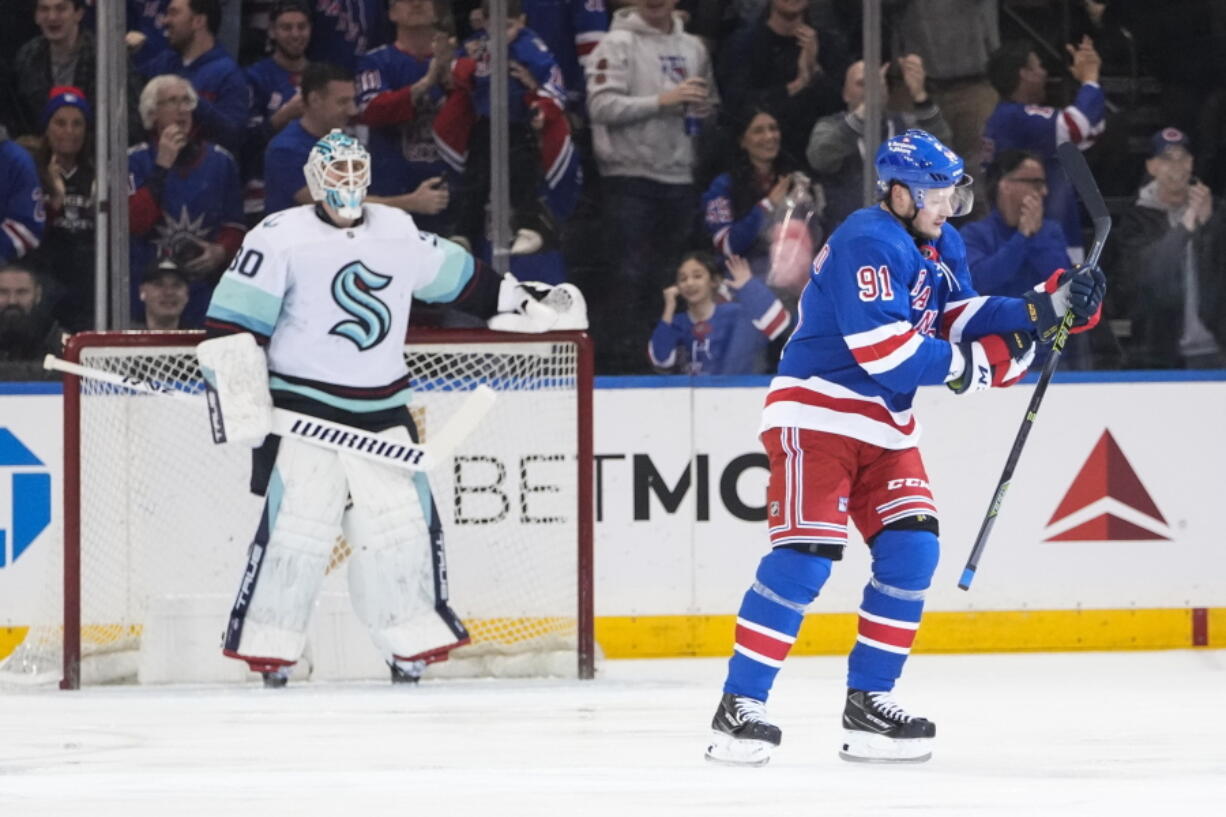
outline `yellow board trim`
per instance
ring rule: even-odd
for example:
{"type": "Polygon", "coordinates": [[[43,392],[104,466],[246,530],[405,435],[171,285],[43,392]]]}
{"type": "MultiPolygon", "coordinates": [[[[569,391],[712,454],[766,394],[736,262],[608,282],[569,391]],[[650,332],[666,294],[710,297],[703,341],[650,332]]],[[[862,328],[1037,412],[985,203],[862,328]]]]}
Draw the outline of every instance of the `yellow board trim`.
{"type": "MultiPolygon", "coordinates": [[[[940,653],[1157,649],[1177,649],[1194,647],[1191,608],[1165,609],[927,612],[913,648],[915,652],[940,653]]],[[[657,616],[597,617],[595,624],[596,641],[607,658],[661,658],[695,656],[730,656],[736,619],[731,615],[657,616]]],[[[797,655],[834,655],[847,653],[854,642],[857,623],[856,614],[818,613],[808,615],[790,654],[797,655]]],[[[467,622],[477,640],[505,640],[505,633],[523,629],[523,622],[494,619],[467,622]]],[[[1226,648],[1226,608],[1207,609],[1208,647],[1226,648]]],[[[0,627],[0,660],[8,656],[25,637],[27,627],[0,627]]],[[[536,632],[561,630],[572,619],[545,620],[536,632]]]]}
{"type": "MultiPolygon", "coordinates": [[[[1192,610],[1170,609],[990,611],[926,613],[913,651],[933,653],[1161,649],[1192,648],[1192,610]]],[[[597,617],[594,632],[606,658],[634,658],[731,655],[736,616],[705,616],[597,617]]],[[[854,643],[858,617],[854,614],[808,614],[791,651],[792,655],[845,655],[854,643]]],[[[1208,647],[1226,647],[1226,608],[1208,609],[1208,647]]]]}

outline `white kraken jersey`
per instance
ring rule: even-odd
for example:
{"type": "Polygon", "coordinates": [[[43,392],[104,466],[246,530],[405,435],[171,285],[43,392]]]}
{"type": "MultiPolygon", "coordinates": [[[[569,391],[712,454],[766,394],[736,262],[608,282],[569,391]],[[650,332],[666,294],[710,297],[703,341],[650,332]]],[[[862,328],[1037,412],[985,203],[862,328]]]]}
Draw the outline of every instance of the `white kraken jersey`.
{"type": "Polygon", "coordinates": [[[409,215],[392,207],[367,203],[361,224],[342,229],[323,221],[309,204],[270,215],[251,231],[212,295],[207,320],[209,327],[253,332],[259,339],[267,338],[271,390],[296,393],[348,411],[369,412],[405,404],[410,396],[408,374],[402,354],[413,297],[429,302],[452,302],[474,276],[473,259],[462,247],[429,233],[420,232],[409,215]]]}

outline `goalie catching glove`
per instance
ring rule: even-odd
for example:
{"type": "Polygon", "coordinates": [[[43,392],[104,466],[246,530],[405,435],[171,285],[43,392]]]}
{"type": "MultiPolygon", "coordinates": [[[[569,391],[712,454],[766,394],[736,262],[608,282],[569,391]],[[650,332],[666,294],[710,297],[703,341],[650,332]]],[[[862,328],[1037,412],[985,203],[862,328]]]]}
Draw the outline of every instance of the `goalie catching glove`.
{"type": "Polygon", "coordinates": [[[539,282],[520,282],[508,273],[501,283],[498,301],[498,313],[488,321],[489,328],[499,331],[530,333],[569,330],[584,330],[588,328],[586,304],[582,294],[573,284],[566,283],[554,286],[539,282]]]}
{"type": "Polygon", "coordinates": [[[273,407],[268,384],[267,359],[251,334],[243,332],[202,341],[197,347],[197,355],[206,384],[210,421],[215,443],[237,442],[257,447],[271,431],[273,407]]]}
{"type": "Polygon", "coordinates": [[[1106,289],[1106,278],[1100,267],[1076,267],[1071,270],[1057,270],[1045,281],[1023,296],[1027,304],[1027,312],[1041,344],[1053,342],[1066,312],[1072,310],[1075,316],[1070,332],[1077,333],[1089,330],[1097,324],[1101,316],[1101,308],[1106,289]]]}
{"type": "Polygon", "coordinates": [[[993,388],[1001,388],[1013,385],[1024,375],[1035,355],[1035,343],[1028,332],[1012,332],[1001,335],[990,335],[978,340],[954,345],[950,371],[957,372],[945,382],[956,395],[993,388]]]}

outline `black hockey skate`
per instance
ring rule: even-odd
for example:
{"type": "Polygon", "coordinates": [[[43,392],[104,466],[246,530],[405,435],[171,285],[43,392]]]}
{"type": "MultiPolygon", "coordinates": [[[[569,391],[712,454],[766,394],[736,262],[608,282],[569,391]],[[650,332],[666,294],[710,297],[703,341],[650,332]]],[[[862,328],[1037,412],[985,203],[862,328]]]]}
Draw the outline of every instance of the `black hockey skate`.
{"type": "Polygon", "coordinates": [[[261,672],[264,689],[280,689],[286,686],[289,679],[289,672],[284,667],[276,670],[261,672]]]}
{"type": "Polygon", "coordinates": [[[404,662],[400,661],[389,661],[391,683],[396,684],[418,684],[425,667],[425,662],[421,661],[404,662]]]}
{"type": "Polygon", "coordinates": [[[931,758],[931,742],[935,736],[935,725],[927,719],[910,715],[894,701],[890,693],[849,689],[843,716],[845,736],[840,755],[844,760],[868,762],[923,762],[931,758]]]}
{"type": "Polygon", "coordinates": [[[764,703],[752,698],[725,693],[722,697],[712,722],[713,736],[705,755],[707,760],[726,764],[759,766],[767,763],[773,750],[781,744],[781,729],[768,721],[764,703]]]}

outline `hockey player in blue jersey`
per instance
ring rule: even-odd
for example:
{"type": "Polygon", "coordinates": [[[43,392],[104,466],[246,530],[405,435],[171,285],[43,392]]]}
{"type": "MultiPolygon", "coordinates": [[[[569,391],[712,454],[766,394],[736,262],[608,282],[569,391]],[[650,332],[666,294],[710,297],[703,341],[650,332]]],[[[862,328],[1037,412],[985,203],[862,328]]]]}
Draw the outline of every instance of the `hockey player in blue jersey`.
{"type": "Polygon", "coordinates": [[[910,130],[883,143],[876,158],[880,204],[854,212],[834,233],[816,258],[800,303],[800,322],[788,342],[766,399],[760,435],[771,462],[767,502],[771,550],[762,560],[737,617],[735,645],[706,756],[717,762],[761,765],[781,742],[781,730],[767,719],[764,701],[799,630],[806,606],[817,596],[847,543],[849,516],[871,549],[872,571],[859,612],[858,638],[849,658],[841,756],[847,760],[922,761],[930,757],[935,724],[907,712],[891,695],[919,626],[925,594],[938,561],[938,515],[917,445],[919,428],[910,408],[917,386],[947,384],[956,394],[1011,385],[1021,377],[1033,356],[1034,340],[1050,340],[1067,310],[1087,329],[1097,317],[1106,285],[1100,269],[1060,271],[1023,298],[980,297],[972,289],[962,240],[946,219],[969,212],[973,197],[962,159],[925,131],[910,130]]]}

